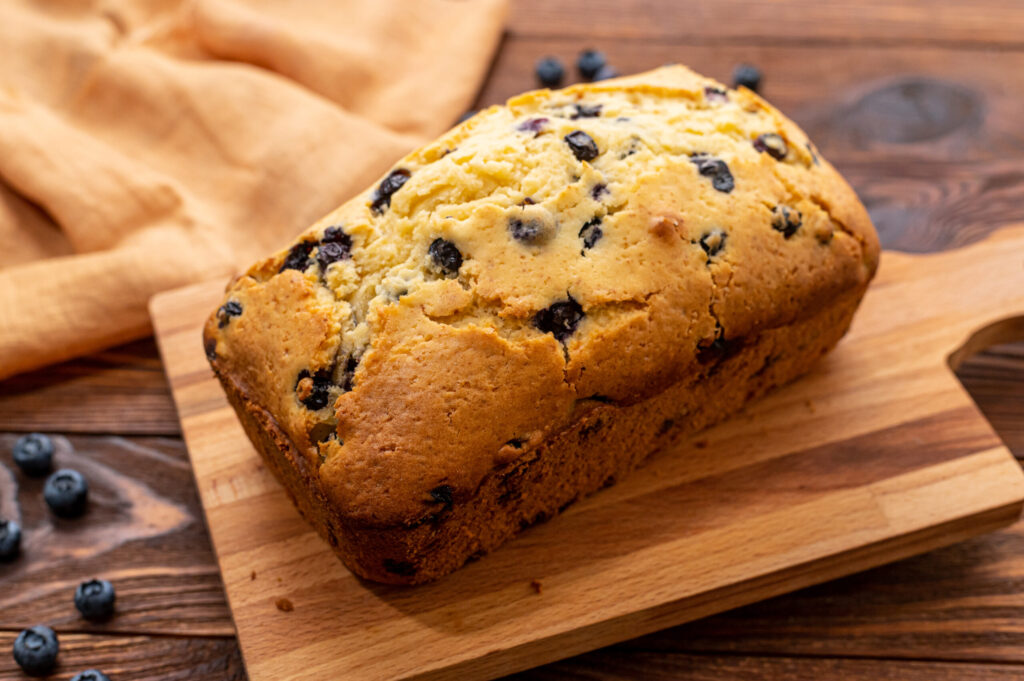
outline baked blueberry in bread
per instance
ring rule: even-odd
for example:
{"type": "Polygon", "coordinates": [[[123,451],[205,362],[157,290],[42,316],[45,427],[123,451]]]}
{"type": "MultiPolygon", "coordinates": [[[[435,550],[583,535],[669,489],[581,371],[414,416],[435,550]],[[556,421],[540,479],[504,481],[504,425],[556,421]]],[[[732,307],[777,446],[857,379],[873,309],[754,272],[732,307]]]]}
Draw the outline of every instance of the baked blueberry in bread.
{"type": "Polygon", "coordinates": [[[677,65],[626,78],[526,94],[481,112],[401,161],[378,183],[313,225],[287,249],[257,264],[229,285],[222,305],[211,316],[203,334],[207,355],[246,431],[302,512],[354,573],[393,584],[437,579],[577,499],[619,479],[674,437],[705,427],[806,370],[842,337],[877,265],[879,248],[870,220],[854,193],[794,124],[748,89],[732,90],[677,65]]]}

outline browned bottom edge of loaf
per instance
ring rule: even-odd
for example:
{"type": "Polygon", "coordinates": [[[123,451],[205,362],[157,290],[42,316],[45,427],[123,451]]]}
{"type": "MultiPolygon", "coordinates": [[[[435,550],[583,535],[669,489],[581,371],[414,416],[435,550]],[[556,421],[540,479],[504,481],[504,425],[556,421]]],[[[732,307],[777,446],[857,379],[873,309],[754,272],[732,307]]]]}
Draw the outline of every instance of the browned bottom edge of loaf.
{"type": "Polygon", "coordinates": [[[355,574],[371,580],[395,584],[416,584],[432,581],[453,571],[469,560],[491,551],[530,525],[549,518],[573,502],[623,478],[651,454],[675,440],[716,423],[767,392],[803,374],[839,341],[848,328],[864,290],[849,292],[809,317],[750,338],[738,349],[707,365],[693,381],[681,382],[644,401],[626,407],[589,400],[580,403],[573,425],[559,432],[514,463],[489,473],[470,500],[456,502],[419,525],[371,528],[348,520],[331,509],[316,477],[277,422],[230,377],[217,373],[247,434],[298,509],[355,574]]]}

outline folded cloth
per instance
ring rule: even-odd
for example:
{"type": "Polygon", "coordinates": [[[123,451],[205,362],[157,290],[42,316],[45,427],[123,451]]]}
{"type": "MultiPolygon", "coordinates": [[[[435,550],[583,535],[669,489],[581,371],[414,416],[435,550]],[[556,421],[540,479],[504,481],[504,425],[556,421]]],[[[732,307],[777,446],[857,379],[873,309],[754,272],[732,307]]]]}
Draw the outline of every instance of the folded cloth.
{"type": "Polygon", "coordinates": [[[45,0],[3,0],[0,11],[0,378],[150,334],[146,303],[157,292],[204,279],[227,275],[274,249],[371,182],[408,150],[447,129],[469,106],[485,74],[502,30],[506,0],[45,0]]]}

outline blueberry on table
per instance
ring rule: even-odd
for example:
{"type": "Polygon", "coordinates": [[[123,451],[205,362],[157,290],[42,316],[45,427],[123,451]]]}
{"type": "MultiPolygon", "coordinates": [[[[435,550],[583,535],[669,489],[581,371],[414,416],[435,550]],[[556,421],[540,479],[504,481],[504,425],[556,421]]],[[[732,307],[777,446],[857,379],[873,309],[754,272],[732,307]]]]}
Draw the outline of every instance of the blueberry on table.
{"type": "Polygon", "coordinates": [[[0,519],[0,561],[9,561],[14,559],[19,554],[22,534],[20,525],[16,522],[12,520],[6,520],[0,519]]]}
{"type": "Polygon", "coordinates": [[[15,443],[13,449],[13,458],[15,463],[27,476],[40,476],[48,474],[52,468],[52,459],[54,451],[53,441],[48,436],[39,433],[30,433],[19,438],[15,443]]]}
{"type": "Polygon", "coordinates": [[[592,160],[598,156],[600,152],[595,142],[587,133],[580,130],[575,130],[564,137],[565,142],[567,143],[577,160],[586,161],[592,160]]]}
{"type": "Polygon", "coordinates": [[[72,469],[61,469],[49,476],[45,483],[43,492],[45,501],[55,515],[62,518],[73,518],[81,516],[85,512],[88,494],[88,485],[84,477],[78,472],[72,469]]]}
{"type": "Polygon", "coordinates": [[[544,87],[553,88],[560,86],[564,80],[565,70],[563,64],[558,58],[551,56],[540,59],[535,66],[535,75],[539,83],[544,87]]]}
{"type": "Polygon", "coordinates": [[[72,677],[71,681],[110,681],[110,679],[107,675],[100,671],[95,669],[90,669],[79,673],[72,677]]]}
{"type": "Polygon", "coordinates": [[[748,64],[740,64],[734,69],[733,76],[733,86],[738,87],[743,86],[757,93],[760,86],[762,78],[762,72],[755,66],[748,64]]]}
{"type": "Polygon", "coordinates": [[[468,120],[477,114],[479,110],[468,110],[461,115],[455,124],[460,124],[468,120]]]}
{"type": "Polygon", "coordinates": [[[16,662],[22,669],[26,673],[33,676],[41,676],[47,674],[55,668],[59,649],[58,638],[52,629],[43,625],[37,625],[22,631],[15,640],[13,647],[13,655],[16,662]]]}
{"type": "Polygon", "coordinates": [[[593,76],[592,80],[596,82],[619,77],[621,75],[615,67],[606,64],[599,69],[593,76]]]}
{"type": "Polygon", "coordinates": [[[110,617],[114,612],[116,594],[113,586],[108,580],[93,579],[82,583],[77,588],[74,595],[74,602],[75,606],[84,618],[91,621],[100,621],[110,617]]]}
{"type": "Polygon", "coordinates": [[[602,67],[607,64],[607,60],[605,56],[602,52],[591,49],[580,52],[577,61],[577,68],[581,77],[588,80],[593,80],[602,67]]]}

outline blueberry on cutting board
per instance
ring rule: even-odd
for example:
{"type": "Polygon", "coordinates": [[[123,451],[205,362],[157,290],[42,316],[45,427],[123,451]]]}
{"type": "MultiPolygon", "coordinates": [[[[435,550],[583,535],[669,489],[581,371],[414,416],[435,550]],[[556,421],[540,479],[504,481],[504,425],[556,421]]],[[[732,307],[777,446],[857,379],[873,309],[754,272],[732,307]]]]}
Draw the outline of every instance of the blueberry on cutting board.
{"type": "Polygon", "coordinates": [[[93,579],[80,584],[75,591],[74,600],[75,606],[84,618],[91,621],[100,621],[108,618],[113,614],[116,596],[113,585],[107,580],[93,579]]]}
{"type": "Polygon", "coordinates": [[[27,475],[35,477],[48,474],[52,469],[52,460],[54,452],[54,446],[52,440],[45,435],[38,433],[30,433],[19,438],[15,443],[12,450],[14,463],[27,475]]]}
{"type": "Polygon", "coordinates": [[[13,647],[13,655],[16,662],[27,674],[34,676],[40,676],[48,674],[56,665],[59,648],[57,636],[51,628],[43,625],[37,625],[22,631],[15,640],[13,647]]]}
{"type": "Polygon", "coordinates": [[[61,469],[49,476],[44,485],[44,499],[53,513],[62,518],[75,518],[81,516],[86,508],[88,493],[88,486],[84,477],[78,472],[72,469],[61,469]]]}

